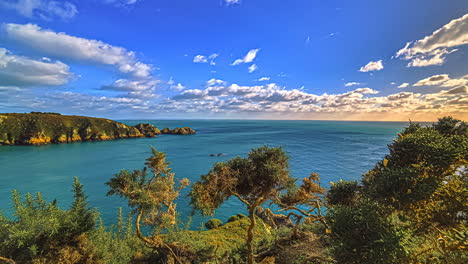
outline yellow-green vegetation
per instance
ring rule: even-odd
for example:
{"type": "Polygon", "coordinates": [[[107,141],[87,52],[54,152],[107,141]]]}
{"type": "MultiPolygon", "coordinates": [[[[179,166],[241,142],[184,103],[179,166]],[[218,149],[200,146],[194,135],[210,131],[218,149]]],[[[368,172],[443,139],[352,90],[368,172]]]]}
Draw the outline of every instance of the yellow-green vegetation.
{"type": "Polygon", "coordinates": [[[117,224],[106,229],[102,224],[96,210],[90,209],[82,186],[76,178],[73,185],[74,201],[69,210],[58,208],[56,201],[46,202],[40,194],[21,197],[17,192],[13,192],[14,217],[8,218],[0,215],[0,263],[67,263],[71,264],[132,263],[207,263],[346,264],[464,264],[468,258],[468,161],[468,127],[466,122],[446,117],[427,127],[412,123],[389,145],[390,152],[358,181],[340,181],[333,184],[323,197],[324,190],[320,187],[318,174],[313,173],[298,186],[289,174],[287,157],[281,148],[262,147],[254,150],[245,158],[238,157],[226,162],[218,163],[192,187],[190,194],[194,208],[211,215],[228,197],[236,197],[246,205],[249,216],[239,214],[231,216],[224,225],[219,219],[211,219],[206,224],[207,230],[185,230],[177,226],[177,206],[175,202],[181,189],[189,185],[187,180],[177,181],[168,166],[165,154],[154,150],[143,169],[130,172],[123,170],[108,181],[109,195],[118,195],[126,199],[133,214],[126,217],[119,211],[117,224]],[[277,206],[263,208],[264,204],[277,206]]]}
{"type": "MultiPolygon", "coordinates": [[[[186,260],[197,263],[228,263],[235,261],[242,263],[246,261],[246,256],[247,250],[245,240],[247,231],[250,225],[250,221],[248,217],[244,217],[227,223],[221,226],[204,231],[193,231],[187,230],[171,233],[168,237],[168,241],[181,245],[185,250],[184,255],[186,260]]],[[[274,237],[275,230],[271,227],[265,224],[260,218],[256,217],[257,224],[254,230],[255,237],[254,244],[257,249],[262,250],[266,250],[271,247],[274,241],[274,237]]]]}
{"type": "Polygon", "coordinates": [[[303,215],[292,213],[298,220],[298,225],[303,216],[316,220],[320,219],[320,202],[322,190],[318,183],[318,175],[312,173],[310,177],[303,179],[303,184],[299,187],[295,184],[296,179],[290,176],[288,158],[282,148],[271,148],[267,146],[253,149],[246,158],[237,157],[225,162],[217,162],[208,174],[202,176],[201,180],[194,184],[190,193],[192,205],[205,215],[209,215],[225,201],[233,195],[248,208],[250,224],[247,234],[247,263],[251,264],[255,263],[255,228],[257,224],[256,217],[257,208],[268,202],[276,204],[286,210],[295,210],[303,215]],[[299,209],[299,206],[308,207],[307,209],[299,209]],[[314,213],[316,209],[319,216],[315,217],[314,213]]]}
{"type": "Polygon", "coordinates": [[[449,117],[444,117],[431,126],[425,127],[412,122],[389,146],[390,153],[370,171],[363,176],[362,185],[355,182],[340,182],[333,185],[327,195],[328,207],[327,222],[330,227],[329,241],[336,260],[340,263],[429,263],[433,264],[452,263],[465,263],[468,258],[467,248],[468,244],[467,228],[468,212],[468,127],[466,123],[449,117]]]}
{"type": "MultiPolygon", "coordinates": [[[[99,141],[130,138],[154,137],[162,133],[157,128],[150,124],[139,124],[135,126],[130,126],[122,123],[107,119],[79,116],[67,116],[53,113],[32,112],[28,114],[24,113],[12,113],[0,114],[0,145],[39,145],[55,143],[68,143],[80,141],[99,141]]],[[[177,128],[173,130],[169,130],[169,134],[175,134],[186,135],[196,133],[193,129],[185,127],[181,129],[177,128]]]]}

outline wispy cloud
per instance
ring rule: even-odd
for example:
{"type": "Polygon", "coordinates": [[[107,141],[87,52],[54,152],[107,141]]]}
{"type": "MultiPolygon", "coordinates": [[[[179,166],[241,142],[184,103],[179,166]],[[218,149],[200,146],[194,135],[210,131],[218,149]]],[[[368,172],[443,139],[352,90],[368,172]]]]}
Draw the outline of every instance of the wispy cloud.
{"type": "Polygon", "coordinates": [[[408,42],[405,47],[401,49],[396,53],[396,57],[406,60],[410,60],[407,66],[410,67],[421,67],[433,65],[442,65],[446,60],[446,55],[456,51],[455,47],[468,44],[468,14],[465,15],[457,19],[452,20],[441,28],[433,32],[431,35],[427,36],[420,40],[408,42]]]}
{"type": "Polygon", "coordinates": [[[41,18],[47,20],[51,20],[57,18],[67,20],[72,18],[78,14],[78,9],[73,3],[66,1],[37,0],[22,0],[6,1],[2,0],[0,3],[0,7],[15,10],[19,14],[26,17],[30,18],[34,17],[41,18]]]}
{"type": "Polygon", "coordinates": [[[409,86],[411,84],[407,83],[403,83],[396,88],[405,88],[409,86]]]}
{"type": "Polygon", "coordinates": [[[216,53],[214,53],[208,56],[202,55],[196,55],[193,60],[194,63],[207,63],[209,62],[212,66],[216,65],[215,61],[214,60],[220,55],[216,53]]]}
{"type": "Polygon", "coordinates": [[[262,77],[257,80],[258,81],[269,81],[270,79],[270,77],[265,77],[267,76],[263,77],[262,77]]]}
{"type": "Polygon", "coordinates": [[[193,60],[194,63],[207,63],[208,61],[206,57],[202,55],[196,55],[193,60]]]}
{"type": "Polygon", "coordinates": [[[344,84],[346,85],[344,86],[348,87],[362,84],[358,82],[349,82],[344,84]]]}
{"type": "Polygon", "coordinates": [[[249,73],[252,73],[258,69],[257,65],[255,64],[253,64],[249,67],[248,68],[249,73]]]}
{"type": "Polygon", "coordinates": [[[238,65],[244,63],[249,63],[253,61],[256,58],[257,54],[260,50],[261,49],[253,49],[249,51],[242,59],[238,59],[234,61],[231,65],[238,65]]]}
{"type": "Polygon", "coordinates": [[[378,60],[380,61],[371,61],[367,64],[365,66],[361,67],[359,71],[361,72],[378,71],[382,70],[384,68],[382,62],[382,60],[378,60]]]}
{"type": "Polygon", "coordinates": [[[241,0],[224,0],[225,4],[229,6],[234,5],[240,4],[241,2],[241,0]]]}

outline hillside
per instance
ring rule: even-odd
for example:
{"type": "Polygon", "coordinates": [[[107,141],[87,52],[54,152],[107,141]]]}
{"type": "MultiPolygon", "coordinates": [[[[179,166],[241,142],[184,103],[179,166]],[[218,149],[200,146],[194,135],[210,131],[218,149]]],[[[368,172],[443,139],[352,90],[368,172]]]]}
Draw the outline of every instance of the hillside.
{"type": "MultiPolygon", "coordinates": [[[[130,138],[155,137],[162,133],[158,128],[148,124],[139,124],[135,126],[130,126],[122,123],[107,119],[81,116],[68,116],[55,113],[48,113],[32,112],[30,113],[10,113],[0,114],[0,145],[37,145],[63,143],[68,143],[82,141],[100,141],[130,138]]],[[[195,134],[194,130],[190,128],[177,128],[172,130],[165,129],[165,134],[195,134]]]]}

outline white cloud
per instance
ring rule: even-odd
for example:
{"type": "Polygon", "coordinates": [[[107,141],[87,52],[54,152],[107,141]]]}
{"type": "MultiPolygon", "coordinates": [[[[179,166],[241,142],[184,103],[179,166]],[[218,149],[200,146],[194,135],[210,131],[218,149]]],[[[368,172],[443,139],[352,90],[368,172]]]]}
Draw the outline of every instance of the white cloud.
{"type": "Polygon", "coordinates": [[[396,88],[405,88],[409,86],[411,84],[407,83],[403,83],[396,88]]]}
{"type": "Polygon", "coordinates": [[[345,84],[346,87],[355,86],[355,85],[359,85],[362,83],[356,82],[349,82],[345,84]]]}
{"type": "Polygon", "coordinates": [[[213,79],[208,80],[206,83],[206,87],[217,86],[226,85],[227,83],[225,81],[217,79],[211,78],[213,79]]]}
{"type": "Polygon", "coordinates": [[[435,75],[421,80],[414,84],[413,86],[428,86],[439,85],[446,81],[450,79],[448,75],[449,74],[441,74],[439,75],[435,75]]]}
{"type": "Polygon", "coordinates": [[[258,81],[269,81],[270,79],[270,77],[262,77],[257,80],[258,81]]]}
{"type": "Polygon", "coordinates": [[[21,24],[3,24],[3,29],[6,33],[6,37],[15,42],[22,45],[27,46],[49,56],[59,57],[65,59],[96,64],[113,65],[121,72],[141,78],[150,76],[152,70],[152,66],[138,61],[136,58],[135,53],[124,48],[108,44],[101,41],[82,38],[71,36],[64,33],[57,33],[50,30],[43,29],[37,25],[31,24],[19,25],[21,24]]]}
{"type": "Polygon", "coordinates": [[[361,67],[359,71],[361,72],[378,71],[382,70],[384,68],[382,62],[382,60],[378,60],[380,61],[371,61],[367,64],[365,66],[361,67]]]}
{"type": "Polygon", "coordinates": [[[46,20],[50,20],[56,18],[65,19],[65,20],[73,18],[78,12],[78,11],[75,5],[67,1],[61,1],[39,0],[14,0],[12,1],[4,1],[0,2],[0,6],[8,9],[12,9],[16,11],[21,15],[30,18],[34,17],[38,17],[46,20]]]}
{"type": "Polygon", "coordinates": [[[432,65],[440,65],[444,63],[447,55],[457,50],[453,48],[455,47],[468,44],[468,14],[465,15],[457,19],[452,20],[441,28],[433,32],[431,35],[427,36],[420,40],[408,42],[405,47],[401,49],[396,53],[396,57],[406,60],[410,60],[407,67],[420,67],[432,65]]]}
{"type": "Polygon", "coordinates": [[[243,86],[225,83],[224,85],[209,86],[205,89],[199,89],[187,90],[163,102],[158,106],[160,111],[174,111],[198,113],[221,113],[225,114],[234,113],[240,114],[245,113],[249,116],[265,115],[270,118],[277,114],[279,118],[289,116],[296,117],[300,116],[304,117],[311,116],[334,119],[338,117],[345,118],[359,118],[373,116],[381,118],[395,116],[400,120],[416,115],[423,116],[426,120],[435,116],[450,113],[467,114],[468,110],[466,103],[468,99],[467,86],[462,86],[438,92],[426,94],[403,92],[377,97],[378,91],[368,88],[359,88],[342,94],[327,94],[317,95],[296,89],[289,90],[274,84],[255,86],[243,86]]]}
{"type": "Polygon", "coordinates": [[[214,66],[216,64],[214,60],[220,55],[215,53],[213,54],[212,54],[207,58],[210,59],[210,65],[214,66]]]}
{"type": "Polygon", "coordinates": [[[36,60],[26,57],[13,55],[4,48],[0,48],[0,86],[17,86],[21,87],[28,86],[54,86],[66,84],[69,80],[73,78],[73,74],[69,70],[69,66],[59,61],[51,62],[53,61],[46,61],[36,60]]]}
{"type": "Polygon", "coordinates": [[[223,1],[227,4],[226,5],[230,6],[228,5],[233,5],[240,4],[241,0],[225,0],[223,1]]]}
{"type": "Polygon", "coordinates": [[[207,58],[205,56],[201,55],[196,55],[193,60],[194,63],[204,63],[208,62],[207,58]]]}
{"type": "Polygon", "coordinates": [[[253,61],[256,57],[257,53],[261,50],[259,49],[253,49],[249,51],[244,58],[235,60],[231,65],[238,65],[242,63],[249,63],[253,61]]]}
{"type": "Polygon", "coordinates": [[[214,60],[220,55],[216,53],[214,53],[208,56],[209,57],[202,55],[196,55],[193,60],[194,63],[207,63],[209,62],[212,66],[216,65],[215,61],[214,60]]]}
{"type": "Polygon", "coordinates": [[[180,92],[181,91],[187,88],[180,83],[176,84],[178,85],[173,85],[170,87],[172,90],[180,92]]]}
{"type": "Polygon", "coordinates": [[[416,83],[415,82],[414,86],[438,86],[443,88],[448,87],[452,87],[459,86],[468,85],[468,75],[463,76],[459,78],[457,78],[451,79],[448,74],[441,74],[439,75],[434,75],[424,79],[420,80],[416,83]]]}
{"type": "Polygon", "coordinates": [[[124,6],[125,5],[131,5],[136,3],[140,0],[104,0],[104,3],[111,4],[115,4],[119,6],[120,5],[124,6]]]}
{"type": "Polygon", "coordinates": [[[257,65],[255,64],[253,64],[249,67],[248,68],[249,73],[252,73],[258,69],[257,65]]]}
{"type": "Polygon", "coordinates": [[[21,25],[19,24],[3,24],[2,28],[6,34],[6,37],[17,44],[27,46],[31,49],[38,51],[47,56],[56,57],[66,60],[94,65],[99,64],[112,66],[121,74],[125,75],[125,78],[120,78],[113,83],[102,87],[104,89],[116,91],[127,91],[129,96],[135,97],[150,98],[155,96],[155,91],[156,79],[152,76],[153,66],[139,61],[136,57],[135,52],[126,50],[125,48],[111,45],[98,40],[92,40],[68,35],[64,33],[57,33],[50,30],[43,29],[36,25],[30,24],[21,25]]]}

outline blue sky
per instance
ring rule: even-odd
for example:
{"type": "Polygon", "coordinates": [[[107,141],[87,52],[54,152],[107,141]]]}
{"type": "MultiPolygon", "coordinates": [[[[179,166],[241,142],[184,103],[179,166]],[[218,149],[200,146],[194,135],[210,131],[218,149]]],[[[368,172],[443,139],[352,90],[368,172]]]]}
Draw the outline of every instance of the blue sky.
{"type": "Polygon", "coordinates": [[[365,120],[430,120],[448,114],[467,120],[468,115],[468,4],[465,0],[359,1],[295,0],[291,1],[268,0],[83,0],[79,1],[21,0],[0,0],[0,112],[56,111],[66,114],[80,114],[118,119],[161,118],[240,118],[365,120]]]}

